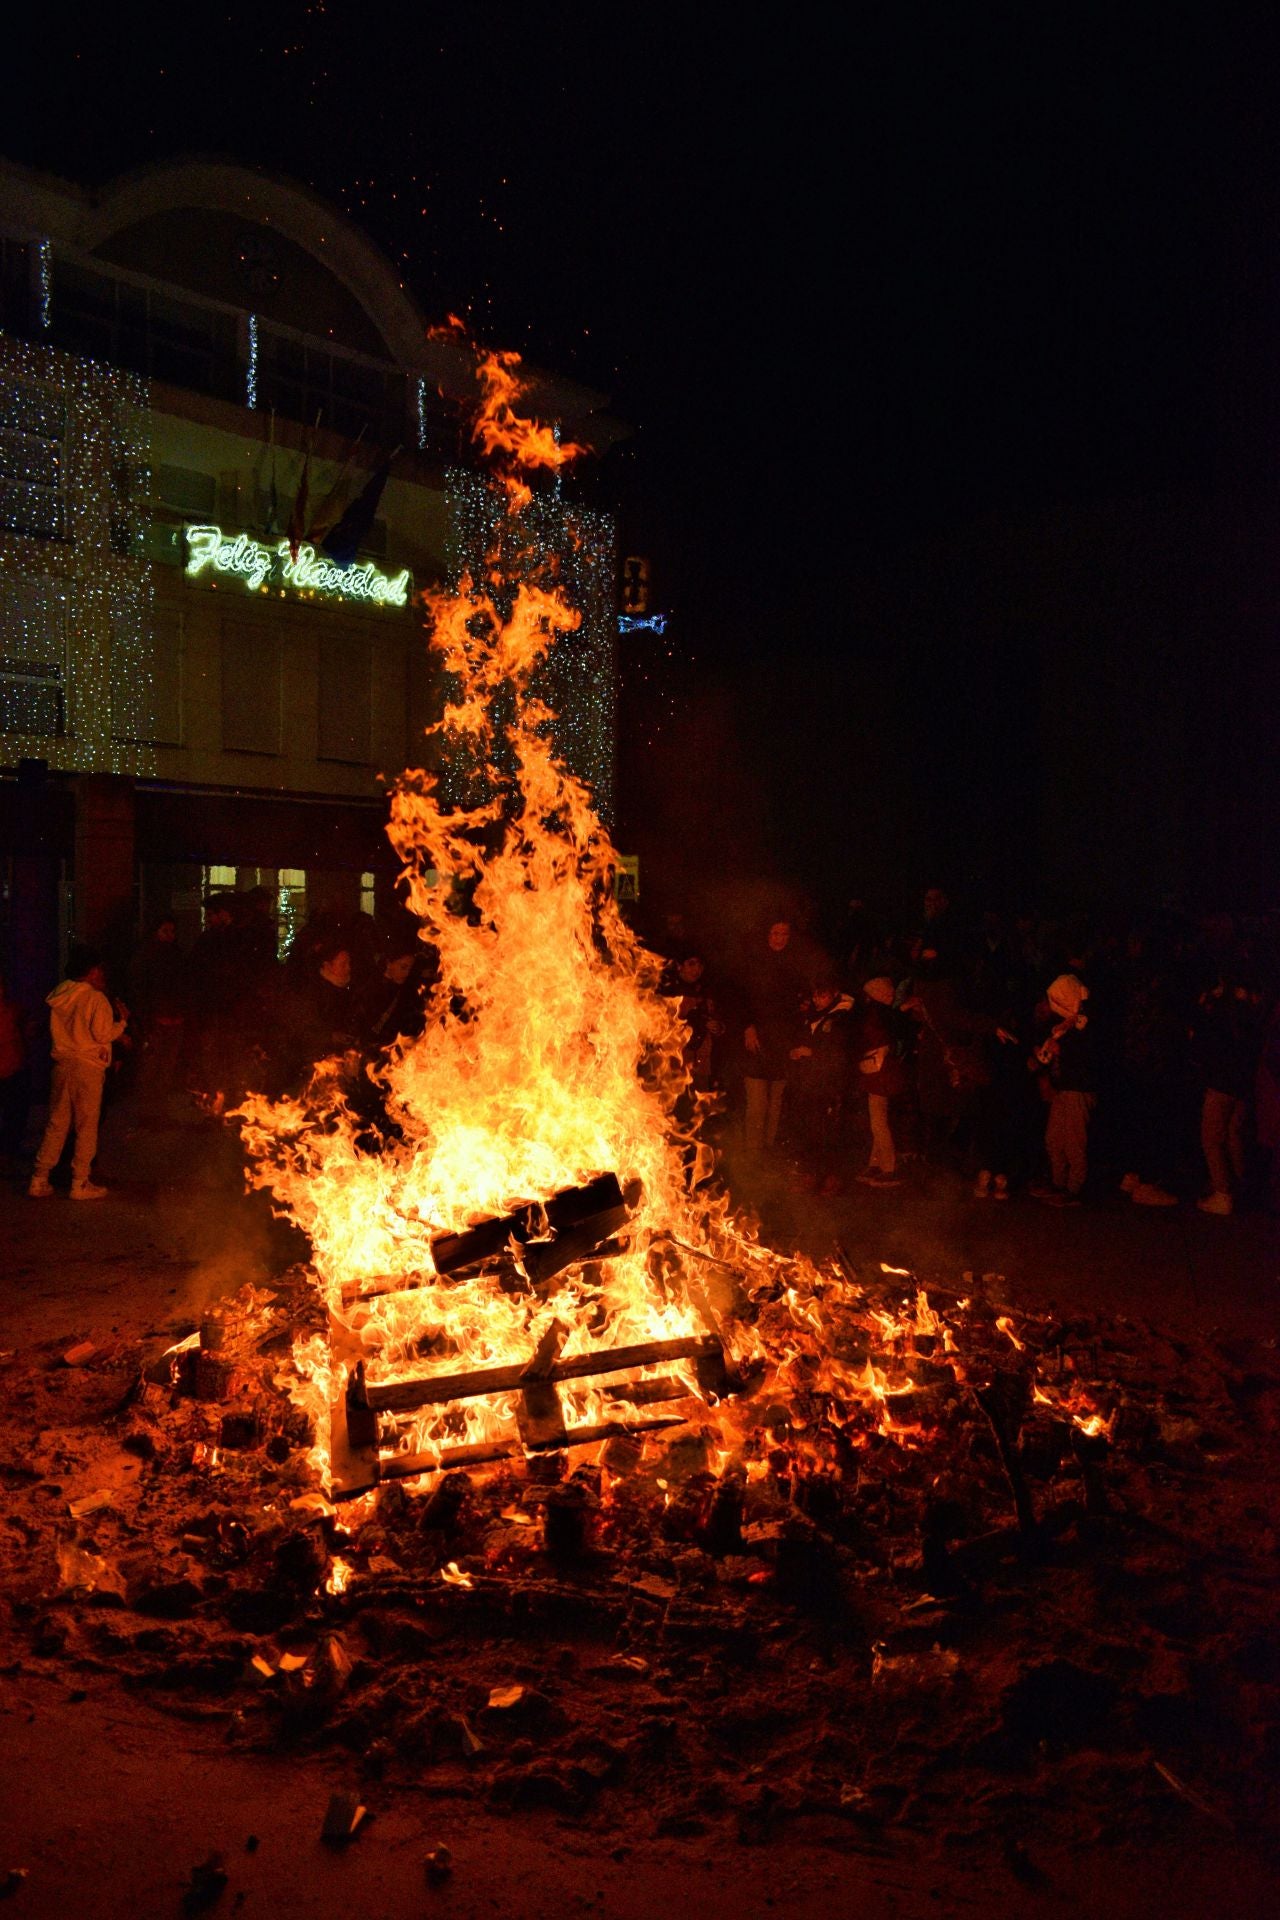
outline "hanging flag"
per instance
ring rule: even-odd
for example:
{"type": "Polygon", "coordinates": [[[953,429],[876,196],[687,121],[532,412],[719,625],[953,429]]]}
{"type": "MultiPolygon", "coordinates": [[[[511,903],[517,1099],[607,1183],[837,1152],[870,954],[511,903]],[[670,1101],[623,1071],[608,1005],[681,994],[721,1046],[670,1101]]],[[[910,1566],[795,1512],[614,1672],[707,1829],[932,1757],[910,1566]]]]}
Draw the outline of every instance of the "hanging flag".
{"type": "Polygon", "coordinates": [[[362,425],[359,435],[350,445],[340,472],[309,520],[306,538],[318,546],[338,522],[346,504],[343,500],[355,456],[364,438],[366,428],[362,425]]]}
{"type": "Polygon", "coordinates": [[[321,416],[317,412],[316,421],[305,437],[301,471],[297,490],[287,529],[287,538],[292,561],[296,563],[300,547],[306,535],[308,508],[309,473],[313,442],[321,416]]]}
{"type": "Polygon", "coordinates": [[[353,564],[359,548],[367,539],[373,524],[391,466],[401,448],[397,448],[370,477],[361,492],[347,507],[341,517],[321,543],[323,550],[338,568],[347,569],[353,564]]]}

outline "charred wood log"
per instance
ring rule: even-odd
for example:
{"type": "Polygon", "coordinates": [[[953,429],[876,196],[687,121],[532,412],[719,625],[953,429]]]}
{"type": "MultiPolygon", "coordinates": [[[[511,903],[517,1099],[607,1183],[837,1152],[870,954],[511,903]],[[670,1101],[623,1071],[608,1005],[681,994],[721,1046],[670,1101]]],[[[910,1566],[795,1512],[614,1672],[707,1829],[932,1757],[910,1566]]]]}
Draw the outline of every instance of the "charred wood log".
{"type": "MultiPolygon", "coordinates": [[[[462,1466],[484,1464],[517,1455],[524,1451],[545,1452],[549,1446],[539,1441],[527,1443],[515,1435],[489,1442],[450,1446],[433,1453],[393,1454],[376,1460],[376,1474],[362,1486],[335,1489],[334,1498],[344,1498],[386,1480],[411,1478],[430,1473],[445,1472],[462,1466]]],[[[567,1429],[549,1443],[550,1450],[558,1452],[565,1447],[596,1444],[618,1435],[637,1436],[686,1425],[684,1417],[679,1415],[635,1421],[616,1420],[567,1429]]]]}
{"type": "Polygon", "coordinates": [[[1110,1444],[1106,1434],[1090,1434],[1077,1427],[1071,1429],[1071,1448],[1083,1482],[1086,1514],[1092,1517],[1101,1517],[1111,1512],[1111,1505],[1102,1468],[1103,1462],[1109,1450],[1110,1444]]]}
{"type": "Polygon", "coordinates": [[[344,1283],[341,1296],[346,1304],[432,1285],[441,1278],[456,1278],[497,1262],[510,1266],[515,1283],[513,1253],[529,1282],[538,1286],[567,1267],[589,1258],[605,1259],[625,1249],[614,1237],[629,1217],[638,1194],[625,1194],[615,1174],[604,1174],[580,1187],[563,1189],[545,1202],[529,1202],[505,1215],[480,1222],[459,1232],[437,1235],[431,1242],[433,1273],[382,1274],[344,1283]]]}
{"type": "Polygon", "coordinates": [[[973,1389],[975,1399],[988,1421],[1013,1498],[1019,1530],[1026,1535],[1034,1532],[1036,1524],[1034,1508],[1018,1454],[1018,1438],[1030,1401],[1031,1389],[1029,1376],[1023,1372],[998,1372],[989,1384],[973,1389]]]}
{"type": "Polygon", "coordinates": [[[562,1263],[571,1264],[573,1258],[584,1258],[624,1223],[630,1211],[616,1176],[610,1172],[580,1187],[561,1190],[547,1201],[524,1206],[503,1217],[482,1222],[461,1232],[437,1236],[431,1243],[432,1259],[438,1276],[460,1275],[500,1255],[513,1242],[526,1250],[526,1261],[532,1258],[541,1278],[555,1269],[551,1264],[555,1243],[563,1237],[583,1242],[580,1250],[562,1263]]]}

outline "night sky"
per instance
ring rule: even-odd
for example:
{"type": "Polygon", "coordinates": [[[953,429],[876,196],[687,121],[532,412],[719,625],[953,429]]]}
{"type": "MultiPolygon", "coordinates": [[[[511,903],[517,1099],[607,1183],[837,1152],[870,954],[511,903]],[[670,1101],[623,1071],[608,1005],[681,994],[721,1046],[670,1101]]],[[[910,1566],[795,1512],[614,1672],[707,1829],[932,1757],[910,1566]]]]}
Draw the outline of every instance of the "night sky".
{"type": "MultiPolygon", "coordinates": [[[[903,7],[726,15],[722,9],[436,6],[399,10],[316,3],[161,13],[126,6],[22,25],[0,142],[9,157],[89,182],[160,156],[219,152],[303,179],[346,209],[398,261],[428,316],[463,313],[479,334],[602,388],[636,432],[597,483],[624,506],[624,540],[651,553],[658,600],[675,614],[677,705],[696,701],[738,740],[725,762],[760,776],[753,833],[777,860],[798,836],[814,742],[827,764],[840,753],[835,714],[858,697],[857,662],[887,645],[854,585],[882,555],[977,517],[1052,513],[1117,498],[1205,495],[1242,481],[1273,489],[1271,428],[1280,422],[1272,359],[1278,310],[1273,48],[1262,11],[1195,9],[903,7]]],[[[813,804],[847,810],[851,792],[817,784],[813,804]]],[[[1001,736],[1018,734],[1015,688],[1001,736]]]]}

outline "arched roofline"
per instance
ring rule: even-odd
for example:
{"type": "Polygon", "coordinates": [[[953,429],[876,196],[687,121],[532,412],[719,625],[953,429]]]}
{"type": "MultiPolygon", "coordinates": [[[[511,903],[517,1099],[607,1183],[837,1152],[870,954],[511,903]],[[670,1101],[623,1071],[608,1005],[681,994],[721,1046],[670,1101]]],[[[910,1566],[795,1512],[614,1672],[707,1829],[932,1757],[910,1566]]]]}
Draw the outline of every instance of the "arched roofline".
{"type": "Polygon", "coordinates": [[[295,182],[218,157],[195,157],[154,163],[120,176],[87,196],[79,242],[86,252],[97,252],[117,234],[156,214],[187,208],[234,214],[279,232],[307,252],[349,291],[385,344],[389,357],[408,372],[421,371],[426,363],[426,321],[385,258],[363,233],[330,203],[295,182]]]}

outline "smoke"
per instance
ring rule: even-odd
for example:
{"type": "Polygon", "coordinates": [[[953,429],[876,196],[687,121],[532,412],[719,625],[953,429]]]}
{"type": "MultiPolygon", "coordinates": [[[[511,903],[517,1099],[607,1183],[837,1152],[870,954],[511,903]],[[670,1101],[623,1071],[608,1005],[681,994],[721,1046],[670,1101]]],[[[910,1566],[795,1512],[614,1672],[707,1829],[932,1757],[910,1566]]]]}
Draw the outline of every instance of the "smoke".
{"type": "Polygon", "coordinates": [[[247,1283],[263,1289],[291,1263],[309,1257],[306,1239],[287,1222],[274,1218],[266,1194],[245,1191],[243,1160],[236,1134],[224,1127],[215,1136],[203,1129],[186,1131],[182,1141],[193,1162],[175,1183],[160,1186],[154,1201],[152,1245],[163,1249],[170,1263],[187,1268],[174,1290],[175,1317],[198,1320],[205,1310],[247,1283]]]}

